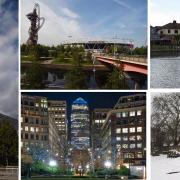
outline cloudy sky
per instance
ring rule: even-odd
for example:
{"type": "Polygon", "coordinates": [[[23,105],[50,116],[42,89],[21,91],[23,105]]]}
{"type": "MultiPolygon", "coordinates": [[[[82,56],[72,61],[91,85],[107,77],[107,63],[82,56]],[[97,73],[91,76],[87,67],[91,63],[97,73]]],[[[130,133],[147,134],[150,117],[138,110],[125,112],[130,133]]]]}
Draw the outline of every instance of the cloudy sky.
{"type": "Polygon", "coordinates": [[[150,20],[150,24],[153,26],[164,25],[170,22],[174,22],[172,21],[175,20],[180,23],[180,9],[179,11],[180,4],[180,0],[172,0],[168,1],[162,0],[151,0],[150,3],[150,13],[151,11],[150,20]]]}
{"type": "Polygon", "coordinates": [[[40,4],[41,8],[41,16],[45,17],[46,21],[43,28],[40,30],[39,37],[39,43],[44,44],[52,45],[53,44],[58,44],[63,41],[80,39],[85,38],[96,39],[100,39],[104,38],[111,39],[116,35],[119,39],[133,39],[136,45],[145,45],[147,40],[147,0],[92,0],[94,1],[86,0],[27,0],[21,0],[21,43],[25,43],[28,38],[28,29],[30,24],[26,16],[27,13],[32,12],[33,7],[36,2],[40,4]]]}
{"type": "Polygon", "coordinates": [[[18,18],[17,14],[18,10],[18,5],[17,0],[0,0],[0,54],[0,113],[2,113],[17,118],[18,110],[18,43],[18,18]]]}

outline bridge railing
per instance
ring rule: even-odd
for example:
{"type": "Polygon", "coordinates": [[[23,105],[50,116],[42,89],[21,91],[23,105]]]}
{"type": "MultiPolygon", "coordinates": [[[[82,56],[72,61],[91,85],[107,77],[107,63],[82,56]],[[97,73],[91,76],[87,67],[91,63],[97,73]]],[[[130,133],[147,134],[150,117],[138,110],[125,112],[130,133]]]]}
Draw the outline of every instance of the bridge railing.
{"type": "Polygon", "coordinates": [[[125,55],[121,56],[123,55],[118,56],[116,55],[117,56],[108,55],[104,53],[98,53],[100,54],[97,53],[93,55],[97,56],[101,56],[105,57],[110,58],[113,60],[118,60],[116,61],[121,60],[136,62],[147,64],[147,56],[142,56],[132,55],[126,56],[128,55],[124,56],[125,55]]]}
{"type": "Polygon", "coordinates": [[[0,180],[18,180],[18,168],[16,167],[6,167],[4,168],[0,168],[0,180]]]}
{"type": "Polygon", "coordinates": [[[145,63],[147,64],[147,57],[141,56],[119,56],[120,61],[121,60],[125,60],[134,62],[145,63]]]}

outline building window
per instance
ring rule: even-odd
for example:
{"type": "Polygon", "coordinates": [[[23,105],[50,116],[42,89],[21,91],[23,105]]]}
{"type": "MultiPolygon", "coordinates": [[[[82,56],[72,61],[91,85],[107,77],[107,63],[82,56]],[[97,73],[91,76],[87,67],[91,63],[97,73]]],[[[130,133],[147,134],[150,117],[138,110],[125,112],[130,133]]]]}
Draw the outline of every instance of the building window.
{"type": "Polygon", "coordinates": [[[160,31],[160,34],[163,35],[163,31],[160,31]]]}
{"type": "Polygon", "coordinates": [[[130,111],[130,117],[135,116],[135,111],[130,111]]]}
{"type": "Polygon", "coordinates": [[[142,132],[142,127],[137,127],[137,132],[142,132]]]}
{"type": "Polygon", "coordinates": [[[122,131],[124,133],[128,133],[128,128],[123,128],[122,131]]]}
{"type": "Polygon", "coordinates": [[[25,133],[25,139],[28,139],[28,135],[29,134],[25,133]]]}
{"type": "Polygon", "coordinates": [[[29,127],[27,126],[25,126],[25,131],[29,131],[29,127]]]}
{"type": "Polygon", "coordinates": [[[142,158],[142,153],[140,152],[137,153],[137,158],[142,158]]]}
{"type": "Polygon", "coordinates": [[[36,140],[39,140],[39,135],[36,134],[36,140]]]}
{"type": "Polygon", "coordinates": [[[128,137],[126,136],[124,136],[123,139],[123,141],[128,141],[128,137]]]}
{"type": "Polygon", "coordinates": [[[137,112],[137,116],[143,115],[142,114],[142,110],[138,110],[137,112]]]}
{"type": "Polygon", "coordinates": [[[137,148],[142,148],[142,143],[138,143],[137,146],[137,148]]]}
{"type": "Polygon", "coordinates": [[[135,148],[135,144],[130,144],[130,148],[132,149],[135,148]]]}
{"type": "Polygon", "coordinates": [[[171,32],[170,28],[169,30],[168,28],[168,34],[172,33],[171,32]]]}
{"type": "Polygon", "coordinates": [[[131,141],[135,141],[135,136],[130,136],[129,139],[131,141]]]}
{"type": "Polygon", "coordinates": [[[25,117],[25,123],[28,123],[28,117],[25,117]]]}
{"type": "Polygon", "coordinates": [[[178,30],[176,28],[175,33],[176,34],[178,34],[178,30]]]}
{"type": "Polygon", "coordinates": [[[121,117],[121,112],[117,113],[116,112],[116,116],[117,118],[121,117]]]}
{"type": "Polygon", "coordinates": [[[37,118],[36,120],[36,124],[39,124],[39,120],[37,118]]]}
{"type": "Polygon", "coordinates": [[[39,132],[39,127],[36,127],[36,132],[39,132]]]}
{"type": "Polygon", "coordinates": [[[121,137],[116,137],[116,140],[119,141],[121,140],[121,137]]]}
{"type": "Polygon", "coordinates": [[[135,127],[131,127],[133,128],[130,128],[130,133],[134,133],[135,131],[135,127]]]}
{"type": "Polygon", "coordinates": [[[121,133],[121,128],[117,128],[116,131],[116,133],[121,133]]]}
{"type": "Polygon", "coordinates": [[[122,148],[127,149],[128,148],[128,144],[124,144],[123,143],[122,148]]]}
{"type": "Polygon", "coordinates": [[[95,120],[95,123],[99,124],[99,120],[95,120]]]}
{"type": "Polygon", "coordinates": [[[34,132],[34,127],[31,127],[30,130],[32,132],[34,132]]]}
{"type": "Polygon", "coordinates": [[[142,140],[142,136],[138,135],[137,134],[137,139],[138,141],[142,140]]]}
{"type": "Polygon", "coordinates": [[[34,134],[31,134],[30,137],[32,139],[34,139],[34,134]]]}
{"type": "Polygon", "coordinates": [[[122,117],[128,117],[128,112],[122,112],[122,117]]]}

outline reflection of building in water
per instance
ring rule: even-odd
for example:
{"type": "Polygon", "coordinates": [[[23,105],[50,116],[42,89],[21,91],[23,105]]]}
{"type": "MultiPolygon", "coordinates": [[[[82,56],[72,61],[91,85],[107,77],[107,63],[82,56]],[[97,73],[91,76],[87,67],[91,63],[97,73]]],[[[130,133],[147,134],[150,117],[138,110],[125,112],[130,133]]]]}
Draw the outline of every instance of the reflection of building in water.
{"type": "Polygon", "coordinates": [[[80,150],[90,148],[90,125],[89,110],[87,102],[83,99],[81,98],[79,98],[75,100],[72,105],[71,120],[71,142],[72,148],[78,149],[80,150]]]}

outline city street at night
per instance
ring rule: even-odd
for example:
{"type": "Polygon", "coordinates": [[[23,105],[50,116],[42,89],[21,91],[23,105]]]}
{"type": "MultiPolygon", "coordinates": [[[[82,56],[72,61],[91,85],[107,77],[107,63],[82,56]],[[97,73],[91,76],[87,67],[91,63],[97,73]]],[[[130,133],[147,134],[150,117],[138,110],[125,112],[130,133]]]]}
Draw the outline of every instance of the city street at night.
{"type": "Polygon", "coordinates": [[[136,178],[140,179],[146,177],[146,93],[104,92],[56,92],[36,92],[32,93],[21,93],[21,123],[22,171],[22,178],[41,179],[62,179],[70,178],[81,179],[86,178],[87,180],[103,178],[108,179],[121,179],[136,178]]]}

